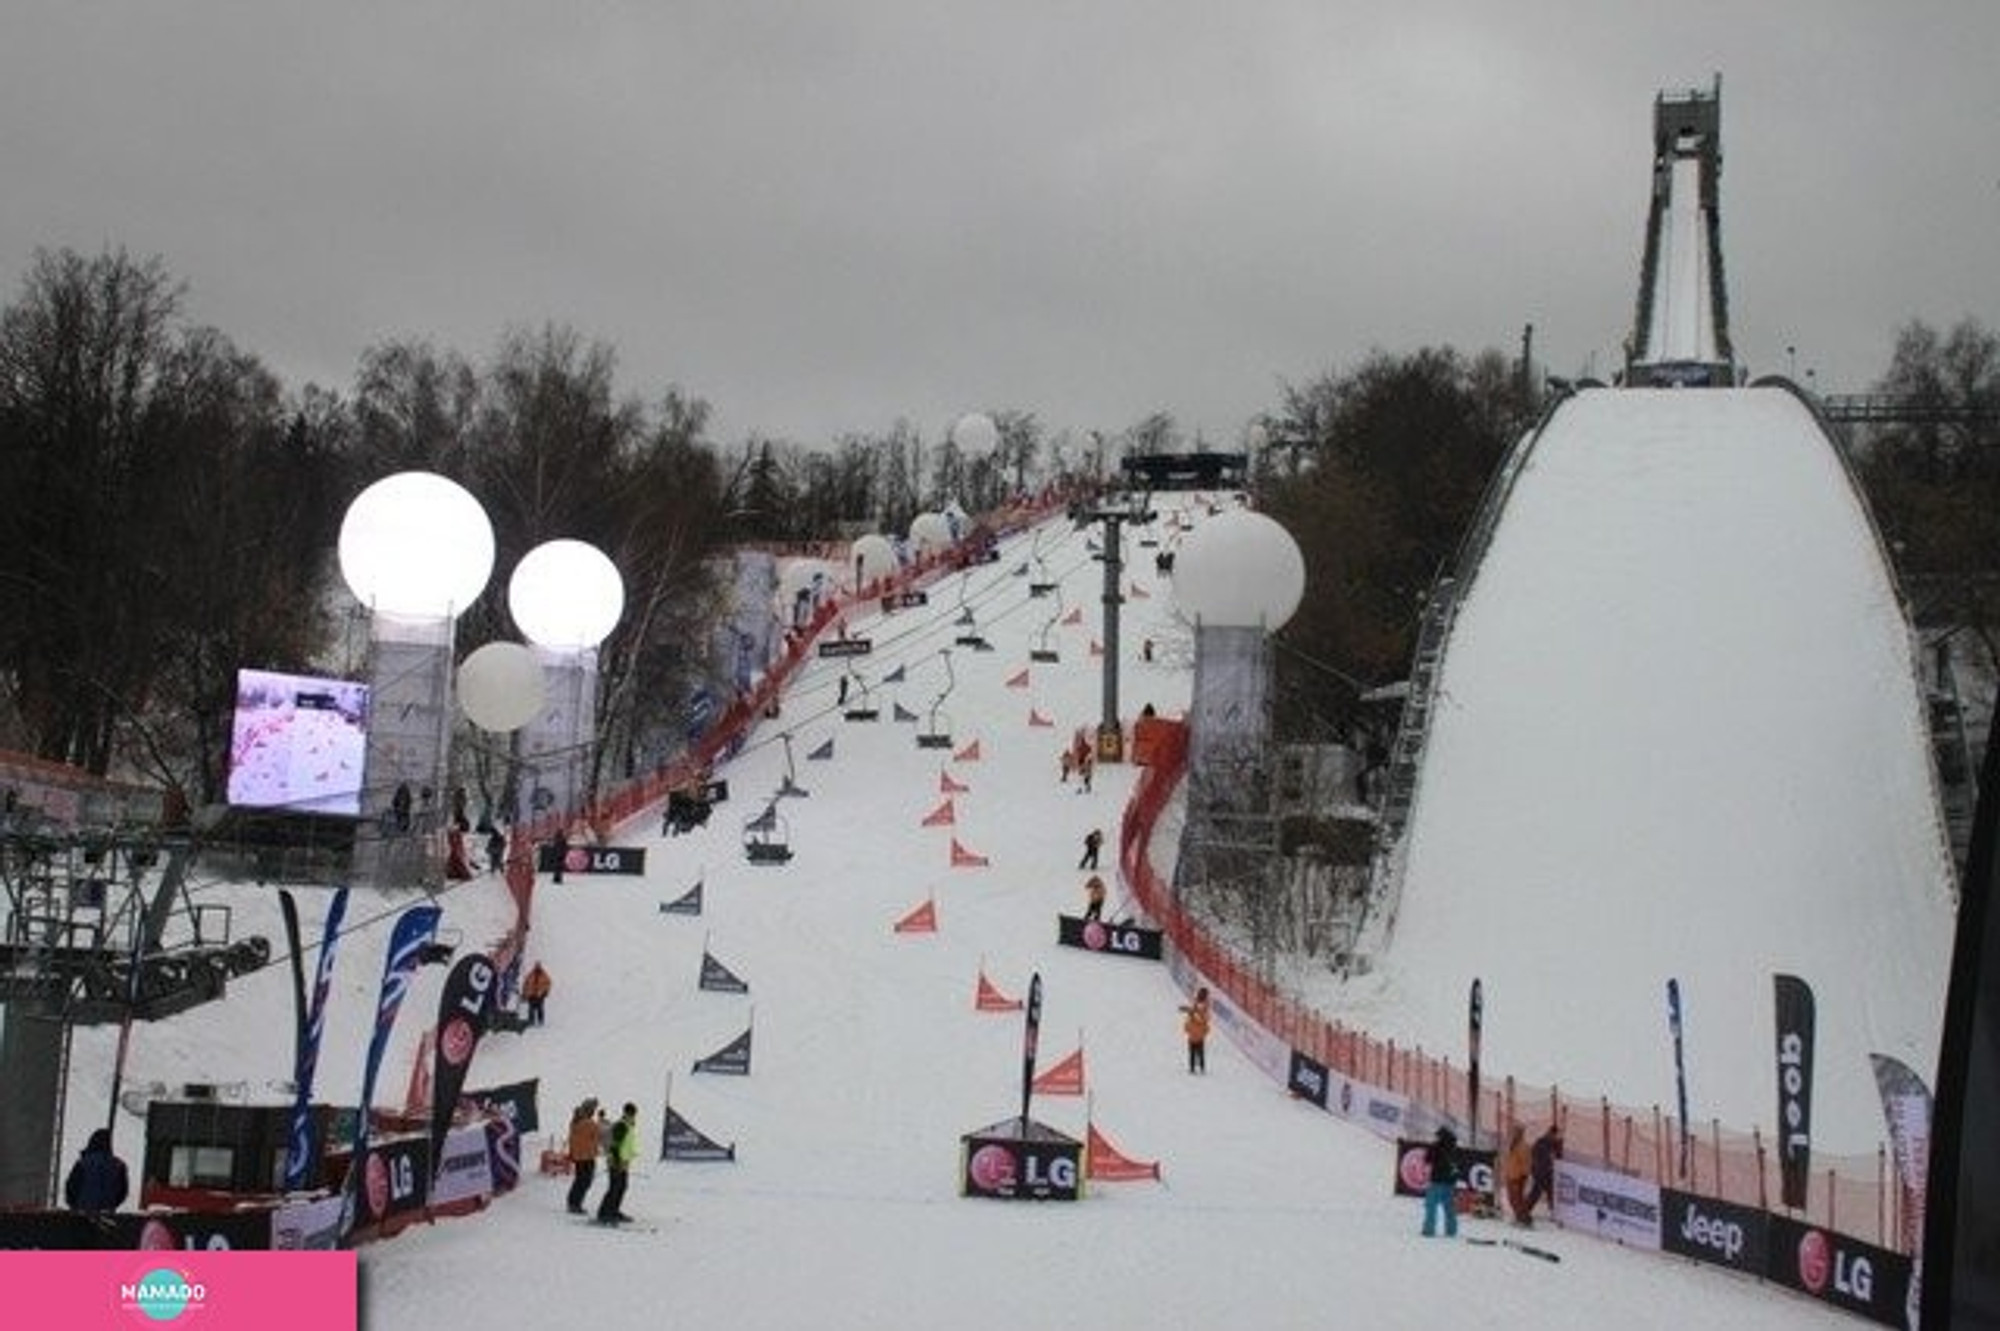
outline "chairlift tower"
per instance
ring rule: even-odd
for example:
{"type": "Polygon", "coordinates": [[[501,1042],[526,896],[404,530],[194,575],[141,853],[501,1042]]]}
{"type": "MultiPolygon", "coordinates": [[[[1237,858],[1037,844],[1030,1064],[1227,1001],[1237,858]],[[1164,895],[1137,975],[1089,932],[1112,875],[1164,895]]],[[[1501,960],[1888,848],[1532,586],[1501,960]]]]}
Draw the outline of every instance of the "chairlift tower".
{"type": "Polygon", "coordinates": [[[1119,706],[1119,659],[1122,562],[1122,531],[1124,523],[1147,524],[1156,517],[1145,498],[1114,505],[1106,505],[1080,510],[1075,519],[1080,523],[1101,523],[1104,529],[1102,555],[1104,565],[1102,646],[1103,650],[1102,685],[1102,713],[1097,734],[1097,759],[1115,763],[1123,760],[1124,748],[1119,706]]]}
{"type": "MultiPolygon", "coordinates": [[[[0,920],[0,1087],[0,1205],[51,1205],[56,1195],[71,1043],[74,1027],[162,1019],[223,996],[228,979],[258,969],[269,960],[269,942],[260,936],[232,942],[228,907],[194,905],[185,891],[194,847],[185,839],[165,840],[153,831],[34,828],[0,833],[0,891],[4,891],[4,920],[0,920]]],[[[121,1067],[114,1070],[108,1126],[115,1127],[121,1067]]]]}

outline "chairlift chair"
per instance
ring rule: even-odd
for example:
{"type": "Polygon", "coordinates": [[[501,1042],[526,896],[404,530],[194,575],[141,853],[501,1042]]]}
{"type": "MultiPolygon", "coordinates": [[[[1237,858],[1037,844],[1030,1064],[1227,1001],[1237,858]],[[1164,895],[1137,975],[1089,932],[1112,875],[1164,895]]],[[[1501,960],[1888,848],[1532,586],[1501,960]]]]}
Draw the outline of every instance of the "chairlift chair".
{"type": "Polygon", "coordinates": [[[945,687],[932,702],[925,728],[916,736],[916,746],[925,749],[949,748],[953,745],[947,717],[942,710],[942,704],[955,688],[955,673],[951,667],[950,649],[941,649],[939,654],[943,661],[947,677],[945,687]]]}
{"type": "Polygon", "coordinates": [[[946,749],[952,747],[953,741],[948,718],[938,707],[932,707],[924,728],[916,737],[916,747],[923,749],[946,749]]]}
{"type": "Polygon", "coordinates": [[[783,864],[792,858],[793,852],[790,846],[787,823],[778,814],[775,797],[762,813],[744,824],[742,842],[746,859],[750,864],[767,865],[783,864]]]}
{"type": "Polygon", "coordinates": [[[793,759],[791,733],[787,731],[782,733],[780,737],[784,747],[786,763],[786,770],[779,789],[774,798],[795,797],[807,797],[811,792],[797,784],[795,767],[793,759]]]}
{"type": "Polygon", "coordinates": [[[858,688],[858,696],[850,707],[843,708],[843,719],[849,722],[873,722],[879,720],[879,708],[870,704],[870,690],[866,681],[859,673],[850,668],[847,673],[858,688]]]}

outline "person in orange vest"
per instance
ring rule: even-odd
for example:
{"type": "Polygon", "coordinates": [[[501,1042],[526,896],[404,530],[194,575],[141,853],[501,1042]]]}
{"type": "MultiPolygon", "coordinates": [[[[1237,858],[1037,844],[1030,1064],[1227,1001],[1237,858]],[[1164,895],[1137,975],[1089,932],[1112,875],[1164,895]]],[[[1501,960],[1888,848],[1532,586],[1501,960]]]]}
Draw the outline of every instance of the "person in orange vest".
{"type": "Polygon", "coordinates": [[[1525,1227],[1531,1225],[1530,1212],[1526,1203],[1527,1189],[1531,1171],[1531,1151],[1525,1137],[1525,1128],[1517,1123],[1511,1127],[1501,1164],[1501,1176],[1509,1208],[1512,1213],[1514,1225],[1525,1227]]]}
{"type": "Polygon", "coordinates": [[[597,1159],[602,1147],[598,1102],[594,1096],[586,1099],[574,1110],[569,1130],[568,1151],[573,1177],[566,1199],[568,1212],[580,1215],[586,1213],[584,1203],[593,1181],[597,1159]]]}
{"type": "Polygon", "coordinates": [[[1184,1015],[1183,1029],[1187,1041],[1189,1074],[1205,1074],[1205,1042],[1210,1026],[1210,1002],[1207,987],[1199,987],[1192,1002],[1179,1009],[1184,1015]]]}
{"type": "Polygon", "coordinates": [[[552,989],[552,977],[539,960],[531,969],[522,984],[521,993],[527,1004],[529,1024],[538,1026],[544,1023],[546,1000],[552,989]]]}
{"type": "Polygon", "coordinates": [[[1101,876],[1093,873],[1084,884],[1087,904],[1082,918],[1086,921],[1101,920],[1106,896],[1106,886],[1101,876]]]}

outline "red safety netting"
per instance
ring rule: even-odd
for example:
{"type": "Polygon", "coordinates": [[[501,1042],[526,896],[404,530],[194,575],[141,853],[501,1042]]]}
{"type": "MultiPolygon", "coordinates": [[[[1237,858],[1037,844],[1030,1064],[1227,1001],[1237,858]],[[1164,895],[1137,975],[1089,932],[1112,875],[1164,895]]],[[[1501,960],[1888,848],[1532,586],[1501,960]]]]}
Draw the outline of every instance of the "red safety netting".
{"type": "MultiPolygon", "coordinates": [[[[1149,856],[1156,823],[1186,774],[1186,724],[1161,720],[1150,762],[1142,772],[1121,824],[1120,867],[1132,895],[1181,956],[1240,1011],[1284,1042],[1336,1072],[1408,1097],[1459,1121],[1470,1121],[1466,1074],[1451,1061],[1330,1019],[1265,979],[1185,910],[1149,856]]],[[[1564,1125],[1565,1159],[1606,1168],[1696,1194],[1769,1210],[1780,1194],[1777,1156],[1758,1134],[1734,1131],[1714,1122],[1695,1126],[1685,1174],[1681,1173],[1681,1127],[1657,1107],[1636,1108],[1554,1087],[1521,1083],[1488,1072],[1490,1091],[1482,1089],[1479,1122],[1495,1127],[1520,1122],[1533,1137],[1552,1121],[1564,1125]]],[[[1818,1156],[1802,1220],[1892,1249],[1912,1253],[1916,1235],[1909,1233],[1886,1147],[1869,1156],[1818,1156]]]]}

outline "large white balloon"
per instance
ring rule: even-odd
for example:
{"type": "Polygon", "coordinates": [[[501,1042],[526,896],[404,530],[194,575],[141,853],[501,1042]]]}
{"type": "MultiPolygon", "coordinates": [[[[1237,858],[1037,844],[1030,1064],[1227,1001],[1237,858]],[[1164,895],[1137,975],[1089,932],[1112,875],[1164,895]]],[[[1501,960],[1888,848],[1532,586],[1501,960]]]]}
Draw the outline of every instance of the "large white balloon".
{"type": "Polygon", "coordinates": [[[860,582],[873,582],[891,575],[897,571],[897,561],[893,544],[881,534],[868,534],[856,539],[852,546],[852,556],[859,573],[860,582]]]}
{"type": "Polygon", "coordinates": [[[917,515],[912,521],[909,532],[909,540],[922,552],[929,552],[949,547],[952,537],[948,521],[941,513],[928,512],[917,515]]]}
{"type": "Polygon", "coordinates": [[[996,446],[999,436],[997,427],[991,418],[982,413],[973,412],[962,416],[954,425],[951,432],[951,439],[963,453],[974,456],[988,454],[996,446]]]}
{"type": "Polygon", "coordinates": [[[1209,626],[1262,627],[1268,632],[1277,630],[1292,616],[1302,598],[1305,582],[1304,562],[1296,541],[1279,523],[1260,513],[1241,508],[1206,520],[1181,542],[1174,562],[1173,589],[1179,607],[1209,626]]]}
{"type": "Polygon", "coordinates": [[[503,733],[518,729],[539,716],[545,702],[545,682],[541,667],[531,648],[515,642],[499,641],[489,643],[468,655],[457,670],[458,701],[467,718],[484,730],[503,733]]]}
{"type": "Polygon", "coordinates": [[[343,577],[354,597],[378,614],[411,619],[447,618],[461,613],[483,592],[495,558],[491,524],[480,502],[458,484],[434,473],[413,471],[394,474],[368,486],[348,506],[338,539],[338,559],[343,577]]]}
{"type": "Polygon", "coordinates": [[[518,627],[531,642],[549,649],[578,651],[594,648],[614,629],[624,610],[624,583],[614,563],[593,545],[570,539],[556,539],[535,547],[520,561],[509,581],[509,609],[518,627]]]}

